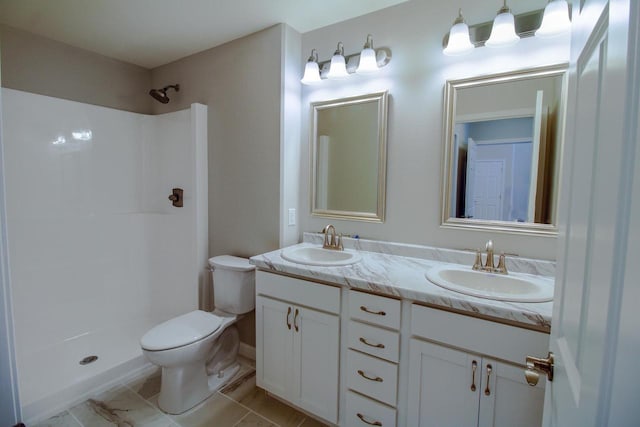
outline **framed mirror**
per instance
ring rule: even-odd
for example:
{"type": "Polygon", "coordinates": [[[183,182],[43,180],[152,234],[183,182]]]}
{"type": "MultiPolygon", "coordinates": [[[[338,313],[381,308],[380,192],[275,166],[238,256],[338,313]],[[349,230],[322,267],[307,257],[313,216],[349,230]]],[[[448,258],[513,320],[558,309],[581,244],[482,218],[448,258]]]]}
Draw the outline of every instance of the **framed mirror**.
{"type": "Polygon", "coordinates": [[[542,234],[557,234],[557,213],[560,171],[566,107],[566,64],[557,66],[458,80],[447,81],[445,89],[444,110],[444,148],[442,200],[442,226],[542,234]]]}
{"type": "Polygon", "coordinates": [[[383,222],[385,213],[386,158],[387,146],[387,91],[359,96],[312,103],[311,143],[311,211],[313,216],[318,216],[377,222],[383,222]]]}

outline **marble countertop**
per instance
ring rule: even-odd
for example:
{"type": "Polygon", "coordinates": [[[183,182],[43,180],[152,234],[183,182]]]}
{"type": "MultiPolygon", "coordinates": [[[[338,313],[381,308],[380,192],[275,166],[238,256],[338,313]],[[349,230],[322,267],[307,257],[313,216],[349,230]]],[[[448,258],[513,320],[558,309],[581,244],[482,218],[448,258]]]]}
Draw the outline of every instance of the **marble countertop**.
{"type": "MultiPolygon", "coordinates": [[[[470,296],[447,290],[431,283],[424,275],[429,269],[444,262],[471,265],[475,256],[471,252],[440,249],[415,245],[408,245],[352,239],[345,239],[345,248],[357,250],[362,257],[360,262],[348,266],[332,267],[305,265],[287,261],[281,255],[282,249],[251,257],[250,262],[262,270],[293,275],[350,288],[368,291],[378,294],[396,297],[479,316],[486,317],[538,330],[549,331],[551,326],[552,302],[538,303],[526,303],[498,301],[470,296]]],[[[507,260],[507,267],[511,271],[548,276],[553,276],[555,268],[554,262],[516,258],[507,260]]],[[[322,236],[305,232],[304,242],[294,246],[317,246],[322,243],[322,236]]]]}

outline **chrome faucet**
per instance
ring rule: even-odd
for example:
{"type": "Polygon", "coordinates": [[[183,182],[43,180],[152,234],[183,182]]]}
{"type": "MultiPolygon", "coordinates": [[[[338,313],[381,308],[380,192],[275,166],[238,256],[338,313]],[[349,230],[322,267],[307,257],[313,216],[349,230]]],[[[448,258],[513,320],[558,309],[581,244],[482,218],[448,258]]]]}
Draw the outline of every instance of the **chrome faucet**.
{"type": "Polygon", "coordinates": [[[492,240],[488,240],[485,246],[486,254],[486,261],[483,266],[482,259],[482,255],[479,249],[476,251],[476,255],[474,263],[472,267],[473,270],[490,272],[500,274],[508,274],[505,262],[505,254],[503,253],[500,254],[497,267],[494,263],[494,251],[493,244],[492,240]]]}
{"type": "Polygon", "coordinates": [[[323,228],[324,238],[323,247],[324,249],[339,250],[344,250],[342,239],[342,233],[336,237],[336,228],[331,224],[329,224],[323,228]]]}

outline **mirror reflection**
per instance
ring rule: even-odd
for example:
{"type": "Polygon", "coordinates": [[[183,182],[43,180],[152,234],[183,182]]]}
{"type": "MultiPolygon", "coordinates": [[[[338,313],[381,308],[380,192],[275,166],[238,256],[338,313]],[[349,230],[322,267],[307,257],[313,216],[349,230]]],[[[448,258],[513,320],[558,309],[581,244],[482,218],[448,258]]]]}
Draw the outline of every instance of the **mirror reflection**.
{"type": "Polygon", "coordinates": [[[445,164],[445,184],[443,206],[443,225],[485,227],[547,233],[555,233],[559,172],[564,116],[564,84],[566,67],[563,66],[447,82],[445,98],[446,117],[445,164]]]}
{"type": "Polygon", "coordinates": [[[312,215],[372,221],[384,221],[386,158],[386,144],[387,92],[382,92],[355,97],[312,103],[312,152],[313,156],[312,197],[312,215]]]}

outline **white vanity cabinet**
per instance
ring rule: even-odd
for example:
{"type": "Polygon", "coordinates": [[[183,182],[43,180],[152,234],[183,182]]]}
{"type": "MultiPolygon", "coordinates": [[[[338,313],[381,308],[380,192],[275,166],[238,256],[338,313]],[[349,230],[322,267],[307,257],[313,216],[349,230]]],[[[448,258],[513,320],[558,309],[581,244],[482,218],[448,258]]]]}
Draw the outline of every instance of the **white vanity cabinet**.
{"type": "Polygon", "coordinates": [[[451,313],[413,304],[412,309],[411,329],[412,337],[409,348],[409,380],[408,425],[424,427],[431,426],[443,427],[502,426],[537,427],[541,425],[545,382],[542,377],[537,386],[531,387],[525,382],[523,364],[527,354],[539,354],[544,352],[548,345],[548,334],[451,313]]]}
{"type": "Polygon", "coordinates": [[[333,287],[270,273],[258,271],[256,277],[256,380],[258,386],[302,409],[333,423],[338,423],[339,361],[340,327],[340,288],[333,287]]]}
{"type": "Polygon", "coordinates": [[[400,300],[349,290],[348,295],[348,312],[347,362],[343,376],[346,381],[346,403],[344,419],[346,427],[356,426],[363,427],[370,425],[388,427],[395,427],[397,416],[398,383],[400,347],[401,309],[400,300]]]}

